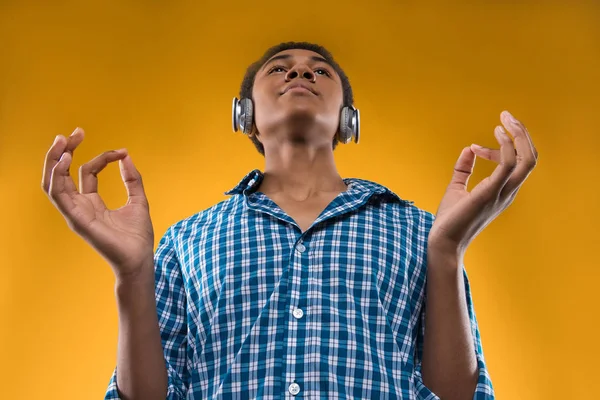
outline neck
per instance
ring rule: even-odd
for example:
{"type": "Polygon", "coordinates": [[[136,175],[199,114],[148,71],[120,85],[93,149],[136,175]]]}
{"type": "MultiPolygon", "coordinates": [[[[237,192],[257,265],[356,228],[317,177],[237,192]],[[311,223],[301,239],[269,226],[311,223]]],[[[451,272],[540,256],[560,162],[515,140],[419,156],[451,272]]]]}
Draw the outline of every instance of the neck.
{"type": "Polygon", "coordinates": [[[265,165],[264,178],[257,190],[269,195],[282,196],[297,201],[304,201],[323,194],[344,192],[347,188],[336,168],[332,148],[318,148],[290,143],[281,145],[276,149],[265,149],[265,165]]]}

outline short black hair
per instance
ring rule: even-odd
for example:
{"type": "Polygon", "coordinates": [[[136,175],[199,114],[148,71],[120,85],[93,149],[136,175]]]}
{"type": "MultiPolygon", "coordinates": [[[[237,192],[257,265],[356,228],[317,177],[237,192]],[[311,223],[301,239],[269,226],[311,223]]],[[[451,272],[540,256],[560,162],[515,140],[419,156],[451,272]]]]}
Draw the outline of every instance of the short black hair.
{"type": "MultiPolygon", "coordinates": [[[[352,89],[348,78],[344,72],[334,59],[331,53],[322,46],[316,44],[305,42],[284,42],[269,48],[260,59],[250,65],[247,69],[241,85],[239,94],[240,98],[248,98],[252,99],[252,92],[256,74],[261,67],[273,56],[281,51],[293,49],[302,49],[312,51],[321,55],[332,67],[340,77],[343,91],[343,106],[352,106],[354,102],[352,89]]],[[[255,135],[250,138],[260,154],[265,155],[263,146],[255,135]]],[[[334,137],[332,147],[333,151],[337,145],[337,138],[334,137]]]]}

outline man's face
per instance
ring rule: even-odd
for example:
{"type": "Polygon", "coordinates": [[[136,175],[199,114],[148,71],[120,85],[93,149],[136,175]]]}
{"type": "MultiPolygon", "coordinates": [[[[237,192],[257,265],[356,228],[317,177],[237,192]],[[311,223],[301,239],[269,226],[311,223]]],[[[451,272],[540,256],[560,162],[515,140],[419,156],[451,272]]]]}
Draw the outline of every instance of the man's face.
{"type": "Polygon", "coordinates": [[[343,93],[340,77],[321,55],[312,51],[300,49],[284,50],[270,58],[259,70],[256,75],[253,88],[254,111],[256,128],[259,132],[258,138],[264,145],[266,140],[271,140],[271,135],[280,136],[281,134],[292,135],[291,140],[304,143],[309,142],[317,145],[326,144],[330,146],[339,125],[340,112],[343,102],[343,93]]]}

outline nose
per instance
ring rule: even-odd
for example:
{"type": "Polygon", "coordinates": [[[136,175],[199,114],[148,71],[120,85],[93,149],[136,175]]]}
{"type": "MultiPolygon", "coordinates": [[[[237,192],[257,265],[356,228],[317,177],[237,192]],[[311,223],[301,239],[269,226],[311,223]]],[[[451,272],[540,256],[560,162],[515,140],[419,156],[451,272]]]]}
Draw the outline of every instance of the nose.
{"type": "Polygon", "coordinates": [[[290,81],[295,78],[300,77],[308,80],[314,83],[316,79],[316,76],[311,69],[307,66],[303,64],[297,64],[287,72],[285,76],[286,81],[290,81]]]}

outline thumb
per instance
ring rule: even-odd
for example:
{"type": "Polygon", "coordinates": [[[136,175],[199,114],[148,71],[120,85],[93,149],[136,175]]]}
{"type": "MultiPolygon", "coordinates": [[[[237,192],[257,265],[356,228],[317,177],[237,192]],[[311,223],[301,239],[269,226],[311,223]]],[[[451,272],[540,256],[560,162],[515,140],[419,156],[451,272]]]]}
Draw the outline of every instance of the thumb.
{"type": "Polygon", "coordinates": [[[462,151],[454,167],[454,172],[450,184],[450,186],[455,188],[466,189],[467,184],[473,170],[475,162],[475,155],[470,147],[465,147],[462,151]]]}
{"type": "Polygon", "coordinates": [[[146,202],[146,197],[144,191],[141,175],[135,167],[129,154],[119,161],[120,173],[128,194],[129,201],[134,202],[146,202]]]}

